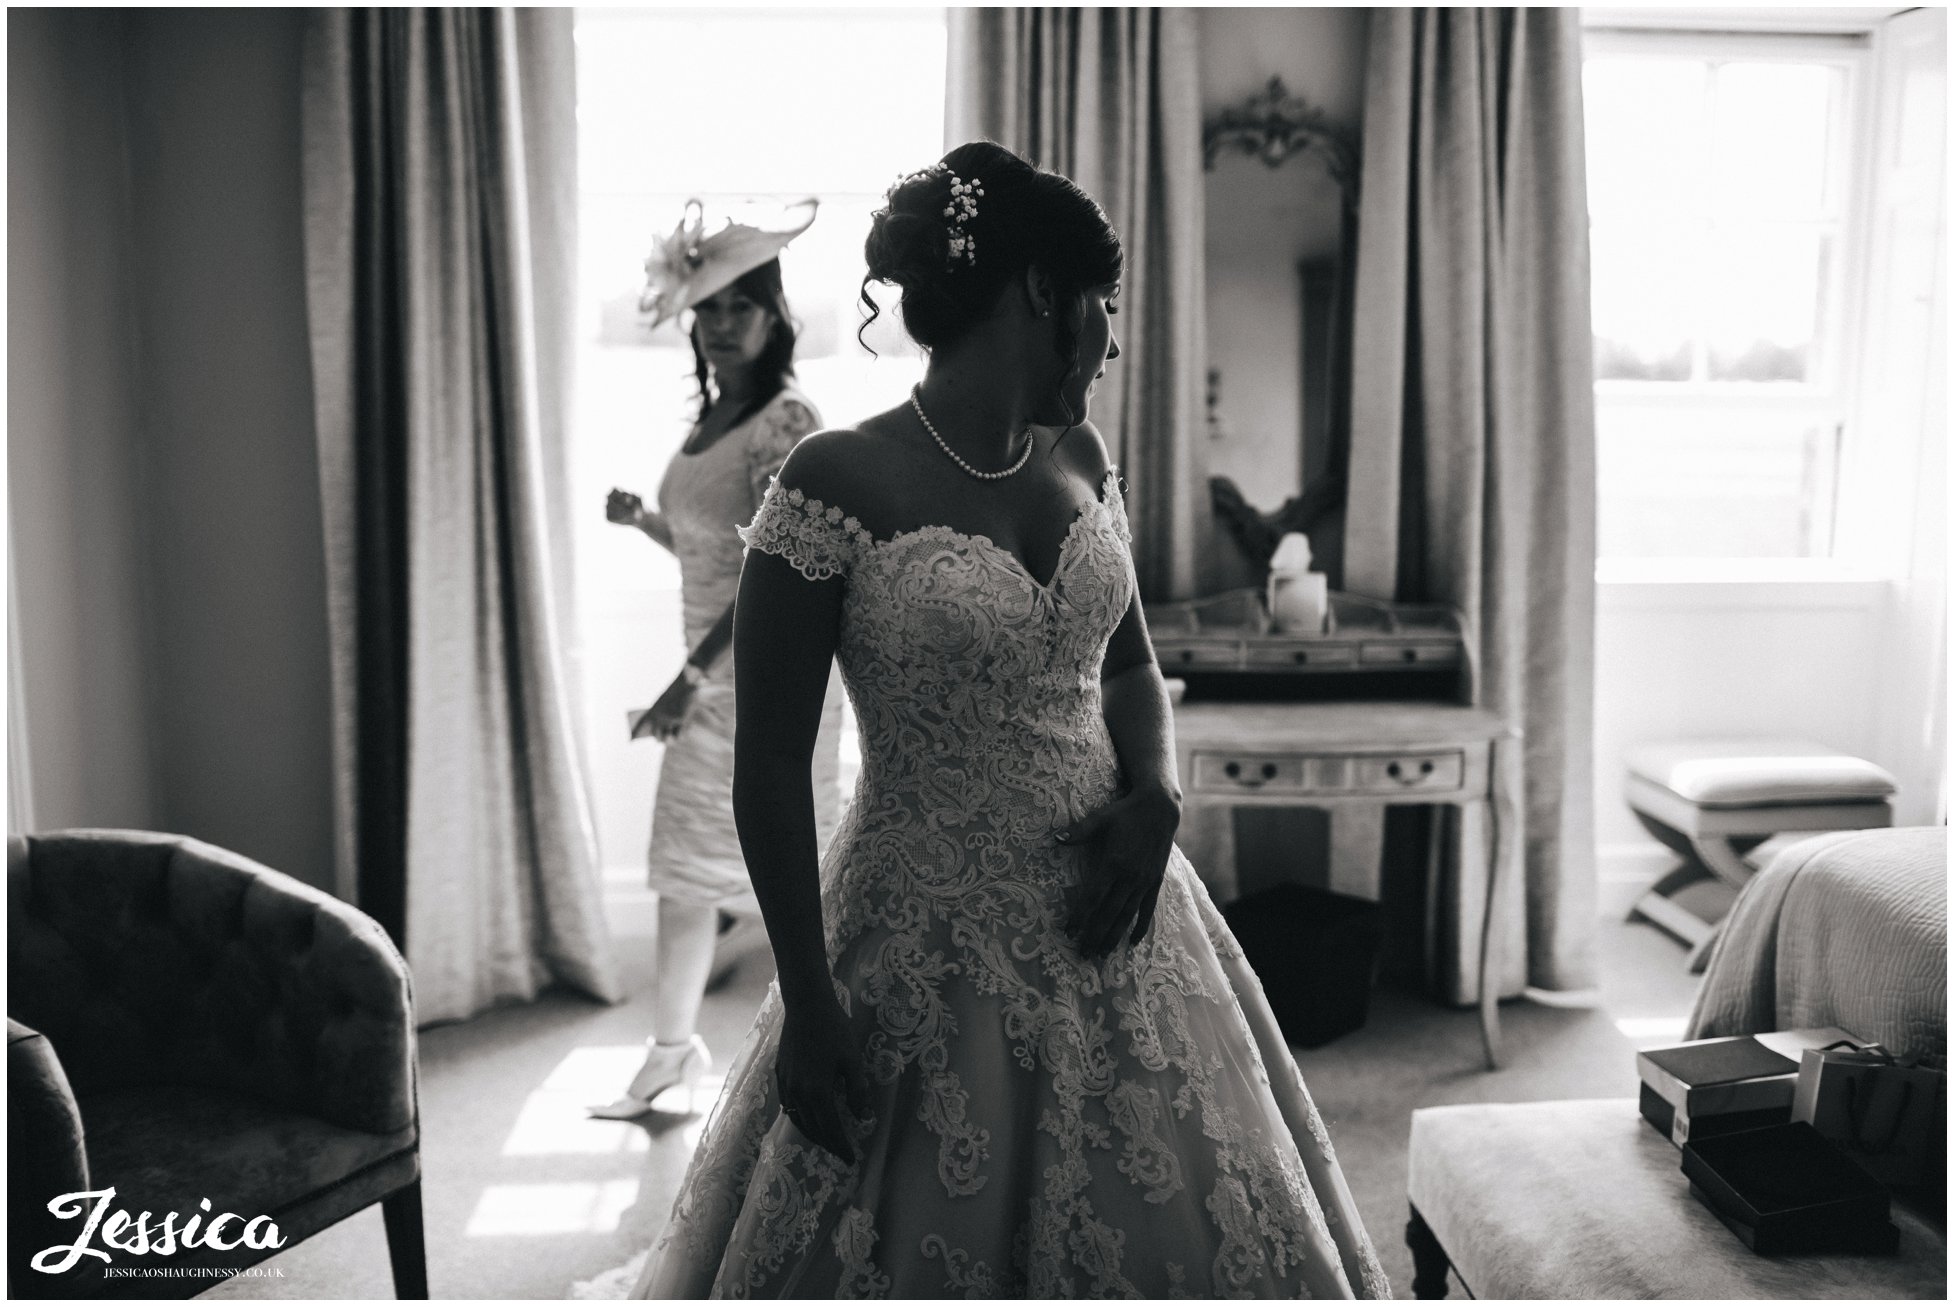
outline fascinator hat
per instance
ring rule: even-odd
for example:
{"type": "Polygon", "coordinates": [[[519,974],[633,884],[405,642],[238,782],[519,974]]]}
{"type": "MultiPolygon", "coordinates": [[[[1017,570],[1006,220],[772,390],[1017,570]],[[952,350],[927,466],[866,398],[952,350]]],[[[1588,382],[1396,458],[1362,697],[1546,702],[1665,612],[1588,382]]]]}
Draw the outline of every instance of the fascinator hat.
{"type": "Polygon", "coordinates": [[[688,200],[681,220],[669,236],[654,238],[653,250],[645,263],[646,283],[640,297],[640,311],[651,315],[654,328],[735,282],[740,277],[772,259],[815,220],[819,200],[811,197],[788,206],[777,221],[753,226],[728,218],[721,229],[706,235],[703,205],[696,199],[688,200]]]}

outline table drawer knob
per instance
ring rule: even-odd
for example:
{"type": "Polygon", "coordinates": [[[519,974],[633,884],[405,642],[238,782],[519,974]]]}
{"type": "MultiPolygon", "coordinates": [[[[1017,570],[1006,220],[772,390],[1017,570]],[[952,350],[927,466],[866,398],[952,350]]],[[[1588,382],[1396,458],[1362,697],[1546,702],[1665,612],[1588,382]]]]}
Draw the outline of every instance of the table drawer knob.
{"type": "Polygon", "coordinates": [[[1364,768],[1369,778],[1364,784],[1365,788],[1389,790],[1441,790],[1458,786],[1463,780],[1461,755],[1448,754],[1372,759],[1364,768]]]}
{"type": "Polygon", "coordinates": [[[1218,760],[1197,769],[1195,780],[1198,788],[1203,770],[1211,779],[1216,771],[1237,789],[1258,789],[1281,778],[1284,767],[1276,760],[1236,759],[1218,760]],[[1212,766],[1214,771],[1207,771],[1207,766],[1212,766]]]}

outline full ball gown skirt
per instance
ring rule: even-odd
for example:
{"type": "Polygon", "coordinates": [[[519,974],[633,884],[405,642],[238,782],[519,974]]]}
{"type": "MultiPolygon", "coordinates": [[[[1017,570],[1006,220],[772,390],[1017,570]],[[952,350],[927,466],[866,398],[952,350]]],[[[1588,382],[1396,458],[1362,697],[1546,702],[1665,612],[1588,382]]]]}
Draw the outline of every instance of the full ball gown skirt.
{"type": "Polygon", "coordinates": [[[1053,834],[1119,792],[1120,770],[1101,710],[1099,673],[1109,638],[1136,591],[1118,475],[1111,471],[1073,522],[1048,585],[988,539],[933,525],[876,541],[846,512],[775,483],[743,538],[813,578],[845,578],[838,660],[860,726],[864,769],[823,863],[824,932],[837,991],[865,1054],[873,1111],[853,1166],[815,1145],[779,1112],[772,1074],[784,1009],[771,989],[730,1073],[636,1293],[642,1297],[1389,1297],[1389,1289],[1324,1129],[1254,975],[1186,858],[1173,851],[1150,933],[1097,963],[1081,957],[1061,927],[1084,857],[1053,834]]]}

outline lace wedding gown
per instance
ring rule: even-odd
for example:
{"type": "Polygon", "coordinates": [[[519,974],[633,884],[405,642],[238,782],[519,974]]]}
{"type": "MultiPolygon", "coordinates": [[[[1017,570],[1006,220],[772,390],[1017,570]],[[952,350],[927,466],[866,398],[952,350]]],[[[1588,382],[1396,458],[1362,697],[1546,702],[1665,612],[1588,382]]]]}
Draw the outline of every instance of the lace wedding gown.
{"type": "Polygon", "coordinates": [[[1062,929],[1068,891],[1079,880],[1081,851],[1055,843],[1053,833],[1116,795],[1121,773],[1101,710],[1099,674],[1109,639],[1136,591],[1118,475],[1111,471],[1070,527],[1047,585],[989,539],[931,525],[878,542],[843,510],[774,484],[742,538],[813,578],[846,578],[837,658],[861,727],[863,764],[852,802],[824,858],[824,929],[836,987],[864,1050],[876,1121],[852,1167],[810,1141],[778,1111],[773,1072],[783,1009],[774,988],[734,1064],[638,1289],[638,1297],[1389,1297],[1389,1289],[1319,1117],[1244,956],[1181,852],[1173,850],[1150,933],[1099,962],[1082,959],[1062,929]]]}

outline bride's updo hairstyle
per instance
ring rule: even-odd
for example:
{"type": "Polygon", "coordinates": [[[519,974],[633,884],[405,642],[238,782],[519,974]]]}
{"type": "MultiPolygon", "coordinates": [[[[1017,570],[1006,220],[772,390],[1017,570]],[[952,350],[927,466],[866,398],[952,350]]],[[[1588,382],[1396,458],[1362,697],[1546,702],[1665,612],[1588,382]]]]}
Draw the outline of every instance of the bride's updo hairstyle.
{"type": "Polygon", "coordinates": [[[880,316],[881,308],[868,290],[871,282],[885,282],[901,289],[900,313],[907,333],[926,351],[952,347],[992,310],[1007,287],[1019,284],[1026,269],[1035,265],[1050,277],[1062,301],[1056,314],[1059,355],[1068,378],[1078,365],[1077,337],[1069,324],[1080,316],[1062,311],[1067,299],[1080,308],[1086,290],[1119,282],[1123,266],[1122,244],[1103,210],[1088,194],[1065,176],[1039,168],[994,141],[973,141],[951,150],[938,164],[900,179],[886,193],[884,206],[874,212],[865,250],[866,272],[859,298],[868,311],[857,338],[880,316]],[[953,194],[956,182],[981,187],[982,195],[953,194]],[[975,215],[961,218],[974,200],[975,215]]]}

